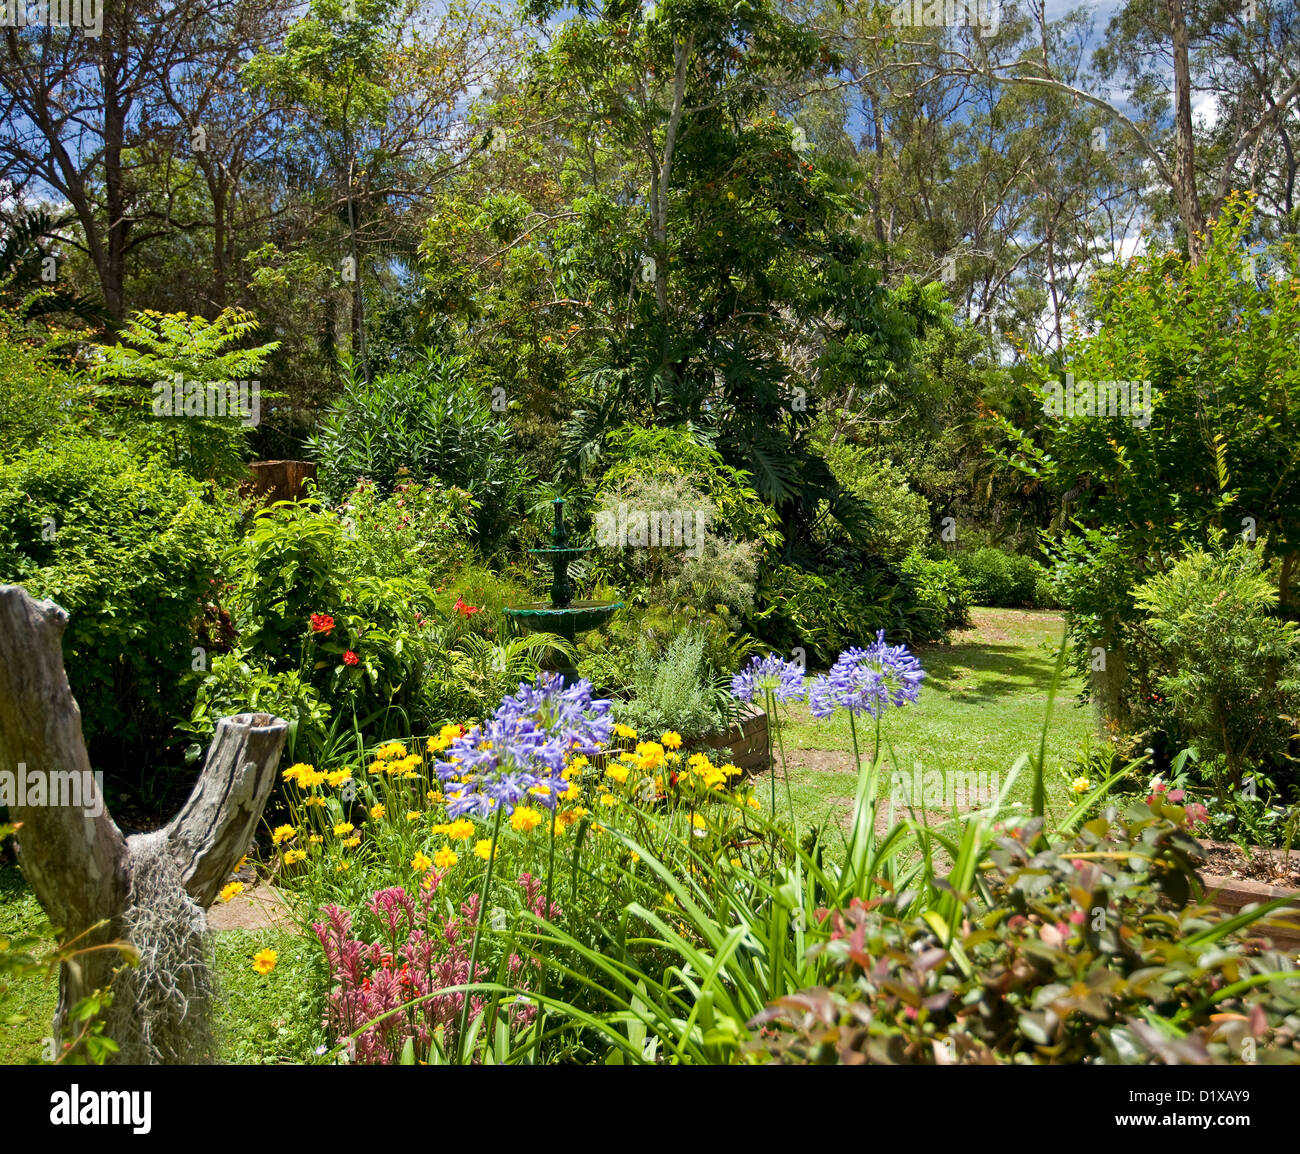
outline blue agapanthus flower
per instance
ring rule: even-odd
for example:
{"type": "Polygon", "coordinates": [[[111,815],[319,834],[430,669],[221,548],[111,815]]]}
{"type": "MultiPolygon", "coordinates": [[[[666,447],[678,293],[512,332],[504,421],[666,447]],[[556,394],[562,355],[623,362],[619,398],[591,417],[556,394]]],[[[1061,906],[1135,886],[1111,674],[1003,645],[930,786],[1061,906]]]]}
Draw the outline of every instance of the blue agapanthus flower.
{"type": "Polygon", "coordinates": [[[924,673],[920,661],[903,645],[889,646],[885,640],[885,630],[878,630],[876,642],[866,649],[861,660],[863,664],[876,669],[893,705],[897,706],[918,701],[924,673]]]}
{"type": "Polygon", "coordinates": [[[607,742],[612,731],[611,702],[593,698],[591,683],[584,681],[566,687],[559,675],[543,673],[535,684],[521,683],[516,694],[504,698],[492,718],[454,740],[433,768],[444,787],[449,815],[454,818],[472,813],[485,818],[501,807],[508,814],[525,799],[554,809],[560,794],[569,788],[562,775],[568,754],[594,752],[598,743],[607,742]]]}
{"type": "Polygon", "coordinates": [[[770,692],[778,702],[802,700],[806,693],[804,671],[797,663],[785,661],[773,653],[765,658],[755,657],[732,678],[732,694],[741,701],[752,702],[756,696],[761,698],[770,692]]]}
{"type": "Polygon", "coordinates": [[[854,647],[843,652],[828,672],[814,681],[808,695],[811,715],[820,719],[828,717],[839,708],[856,716],[866,715],[875,716],[890,705],[899,706],[917,700],[924,673],[919,661],[904,645],[890,646],[886,643],[884,630],[880,630],[874,643],[865,648],[854,647]]]}
{"type": "Polygon", "coordinates": [[[566,686],[560,674],[543,672],[533,684],[521,683],[516,694],[504,698],[496,713],[497,718],[525,718],[533,720],[542,730],[560,740],[566,752],[590,754],[610,740],[614,723],[609,700],[595,698],[592,683],[585,679],[566,686]]]}

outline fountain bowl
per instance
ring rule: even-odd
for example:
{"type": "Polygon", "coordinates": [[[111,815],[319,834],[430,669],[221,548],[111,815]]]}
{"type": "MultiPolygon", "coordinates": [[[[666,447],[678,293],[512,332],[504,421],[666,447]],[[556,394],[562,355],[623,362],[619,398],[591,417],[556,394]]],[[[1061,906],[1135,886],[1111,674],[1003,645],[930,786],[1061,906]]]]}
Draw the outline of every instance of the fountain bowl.
{"type": "Polygon", "coordinates": [[[503,612],[529,632],[543,632],[554,633],[573,643],[577,634],[597,628],[625,604],[621,601],[576,601],[563,608],[554,607],[548,602],[535,602],[516,607],[506,607],[503,612]]]}

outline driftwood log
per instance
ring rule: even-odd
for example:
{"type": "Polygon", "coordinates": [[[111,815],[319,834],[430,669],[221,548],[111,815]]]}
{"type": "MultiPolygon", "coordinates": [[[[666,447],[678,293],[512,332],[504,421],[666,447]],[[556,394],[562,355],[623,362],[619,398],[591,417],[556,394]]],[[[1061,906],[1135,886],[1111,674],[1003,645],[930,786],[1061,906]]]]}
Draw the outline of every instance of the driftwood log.
{"type": "Polygon", "coordinates": [[[220,720],[202,773],[183,809],[160,831],[125,838],[105,808],[85,750],[78,709],[64,670],[61,641],[69,615],[52,601],[36,601],[21,587],[0,584],[0,771],[44,781],[46,803],[10,806],[11,821],[22,825],[15,839],[23,872],[64,942],[78,937],[103,920],[105,924],[77,942],[79,948],[127,940],[147,959],[181,951],[180,973],[128,972],[117,949],[100,949],[81,954],[62,969],[54,1037],[62,1037],[64,1016],[82,996],[111,986],[115,994],[104,1034],[121,1043],[115,1029],[132,1034],[139,1044],[120,1053],[121,1061],[202,1061],[202,1055],[174,1037],[192,1028],[195,1038],[204,1036],[208,986],[201,947],[206,910],[247,848],[274,780],[288,724],[267,714],[241,715],[220,720]],[[170,997],[181,1030],[150,1032],[150,1023],[136,1021],[170,997]],[[66,805],[69,770],[80,776],[80,805],[66,805]],[[178,936],[186,940],[181,947],[140,938],[178,936]]]}

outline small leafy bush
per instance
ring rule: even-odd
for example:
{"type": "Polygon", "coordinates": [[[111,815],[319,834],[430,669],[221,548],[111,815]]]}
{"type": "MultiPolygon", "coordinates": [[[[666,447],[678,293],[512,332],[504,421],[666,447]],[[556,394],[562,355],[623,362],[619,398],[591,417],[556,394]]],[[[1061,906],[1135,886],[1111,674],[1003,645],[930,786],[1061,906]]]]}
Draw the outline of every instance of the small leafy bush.
{"type": "Polygon", "coordinates": [[[956,562],[971,591],[971,599],[976,605],[1011,608],[1032,607],[1037,604],[1038,585],[1044,574],[1043,568],[1027,557],[1008,553],[992,547],[984,547],[971,552],[956,554],[956,562]]]}
{"type": "Polygon", "coordinates": [[[274,701],[312,756],[319,757],[358,725],[382,739],[432,727],[450,718],[475,718],[536,671],[550,641],[544,636],[508,637],[500,603],[525,599],[521,585],[484,568],[467,540],[472,504],[466,491],[404,481],[385,497],[371,481],[361,481],[338,510],[327,509],[316,499],[278,503],[256,513],[249,531],[228,552],[232,580],[228,595],[236,635],[231,660],[215,666],[201,683],[186,729],[201,744],[222,713],[264,708],[274,701]]]}
{"type": "Polygon", "coordinates": [[[1226,920],[1201,901],[1202,889],[1196,870],[1203,851],[1187,830],[1187,810],[1156,797],[1121,814],[1112,811],[1048,846],[1038,840],[1038,820],[1006,833],[991,852],[983,900],[967,895],[964,921],[951,937],[931,918],[897,916],[887,900],[822,911],[829,939],[815,947],[838,971],[831,984],[781,998],[755,1019],[765,1034],[752,1043],[752,1053],[780,1063],[911,1064],[1079,1064],[1300,1062],[1300,986],[1294,962],[1255,935],[1268,933],[1266,924],[1246,930],[1252,913],[1226,920]]]}
{"type": "Polygon", "coordinates": [[[1148,613],[1145,626],[1158,644],[1163,668],[1156,687],[1191,739],[1202,749],[1223,755],[1226,770],[1221,787],[1240,789],[1245,768],[1254,761],[1280,762],[1296,729],[1295,716],[1300,710],[1300,625],[1277,617],[1278,596],[1262,566],[1260,551],[1240,541],[1230,548],[1196,549],[1138,587],[1134,595],[1137,606],[1148,613]]]}
{"type": "Polygon", "coordinates": [[[64,641],[65,664],[93,757],[114,766],[145,763],[170,739],[173,718],[189,713],[188,683],[203,618],[217,598],[224,548],[234,538],[236,510],[204,484],[160,463],[139,459],[120,444],[76,436],[50,448],[31,451],[0,467],[0,581],[24,585],[34,597],[53,599],[71,615],[64,641]]]}
{"type": "Polygon", "coordinates": [[[723,678],[711,678],[705,659],[705,638],[699,629],[689,628],[676,636],[662,653],[644,640],[638,649],[631,677],[632,699],[615,704],[615,714],[619,720],[639,731],[658,733],[667,730],[676,730],[689,739],[726,727],[734,712],[723,678]]]}
{"type": "Polygon", "coordinates": [[[973,600],[970,588],[959,567],[952,560],[929,558],[916,551],[903,559],[898,568],[908,587],[916,604],[914,614],[925,623],[919,635],[931,638],[940,636],[947,630],[970,625],[969,607],[973,600]]]}
{"type": "Polygon", "coordinates": [[[187,750],[187,757],[197,761],[221,718],[247,712],[264,712],[288,721],[290,727],[286,747],[287,757],[295,758],[300,744],[305,749],[321,749],[326,741],[331,706],[322,700],[310,681],[298,669],[274,673],[244,652],[214,655],[209,673],[200,684],[190,719],[180,727],[196,738],[187,750]]]}

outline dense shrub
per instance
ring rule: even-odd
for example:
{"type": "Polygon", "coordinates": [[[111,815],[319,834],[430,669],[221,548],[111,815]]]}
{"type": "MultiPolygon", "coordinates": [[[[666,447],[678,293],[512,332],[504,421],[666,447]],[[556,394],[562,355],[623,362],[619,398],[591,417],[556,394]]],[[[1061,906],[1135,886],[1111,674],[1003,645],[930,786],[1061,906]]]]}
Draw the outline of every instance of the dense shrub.
{"type": "Polygon", "coordinates": [[[1043,568],[1028,557],[1008,553],[992,547],[985,547],[973,551],[956,554],[955,560],[970,589],[972,603],[976,605],[1013,608],[1032,607],[1038,604],[1039,584],[1045,575],[1043,568]]]}
{"type": "Polygon", "coordinates": [[[952,560],[930,558],[918,553],[911,553],[899,564],[898,570],[916,604],[915,615],[923,624],[924,632],[920,635],[930,638],[941,636],[947,630],[970,625],[969,607],[974,600],[965,578],[956,564],[952,560]]]}
{"type": "Polygon", "coordinates": [[[140,764],[157,753],[169,738],[173,718],[188,711],[186,680],[210,640],[199,632],[205,613],[214,614],[223,547],[233,539],[236,519],[230,502],[181,472],[137,457],[109,441],[77,437],[23,455],[0,467],[0,581],[22,584],[36,597],[53,599],[71,614],[64,640],[65,663],[93,757],[115,764],[140,764]]]}
{"type": "Polygon", "coordinates": [[[1293,961],[1255,941],[1245,941],[1205,903],[1196,869],[1204,851],[1186,829],[1186,809],[1157,799],[1090,822],[1077,833],[1046,846],[1036,840],[1037,821],[1002,837],[990,855],[994,868],[983,876],[987,899],[968,898],[960,932],[948,940],[933,917],[899,917],[887,902],[821,912],[831,932],[819,951],[839,970],[834,983],[780,999],[755,1021],[769,1028],[752,1049],[783,1063],[914,1064],[1300,1062],[1300,989],[1293,961]]]}
{"type": "Polygon", "coordinates": [[[619,590],[624,601],[669,607],[685,604],[711,611],[722,608],[740,617],[753,609],[760,542],[734,540],[718,532],[719,514],[714,502],[685,478],[671,473],[624,479],[604,491],[595,509],[595,542],[602,547],[592,561],[593,574],[619,590]]]}
{"type": "Polygon", "coordinates": [[[784,564],[773,568],[760,584],[760,608],[754,615],[752,630],[764,641],[784,654],[803,647],[809,661],[828,661],[845,648],[870,642],[881,628],[900,640],[934,640],[967,621],[967,597],[961,576],[948,561],[931,561],[915,554],[896,567],[881,558],[844,551],[815,571],[784,564]]]}
{"type": "Polygon", "coordinates": [[[1261,551],[1239,541],[1230,548],[1194,549],[1168,569],[1137,587],[1134,601],[1147,615],[1145,626],[1159,647],[1161,667],[1155,687],[1187,736],[1203,749],[1223,756],[1227,781],[1218,782],[1221,794],[1241,786],[1244,768],[1253,762],[1279,763],[1297,727],[1294,718],[1300,710],[1300,625],[1277,618],[1278,596],[1262,566],[1261,551]]]}
{"type": "Polygon", "coordinates": [[[77,375],[57,360],[45,340],[39,340],[30,334],[18,318],[8,311],[0,310],[0,459],[11,458],[38,444],[49,445],[52,437],[71,424],[79,395],[77,375]]]}
{"type": "Polygon", "coordinates": [[[475,536],[478,543],[491,550],[503,542],[512,510],[523,492],[524,476],[512,447],[510,424],[492,409],[490,393],[468,375],[468,365],[462,358],[430,352],[419,368],[376,376],[370,383],[355,375],[349,378],[310,442],[310,454],[319,464],[320,485],[326,494],[339,499],[363,477],[373,481],[386,493],[405,475],[417,481],[435,480],[470,491],[475,499],[475,536]]]}
{"type": "Polygon", "coordinates": [[[924,497],[909,487],[905,473],[862,446],[839,442],[825,449],[827,461],[840,484],[869,507],[873,519],[863,542],[870,550],[892,561],[899,561],[923,546],[931,534],[931,510],[924,497]]]}
{"type": "Polygon", "coordinates": [[[200,744],[221,714],[277,702],[295,727],[293,733],[315,757],[358,724],[381,739],[479,714],[536,671],[547,639],[507,637],[500,602],[526,599],[521,585],[484,568],[467,541],[473,503],[465,491],[404,482],[386,496],[369,480],[360,482],[337,511],[316,501],[282,502],[258,512],[247,534],[231,547],[227,560],[232,579],[228,597],[236,633],[235,651],[202,680],[187,729],[200,744]]]}

